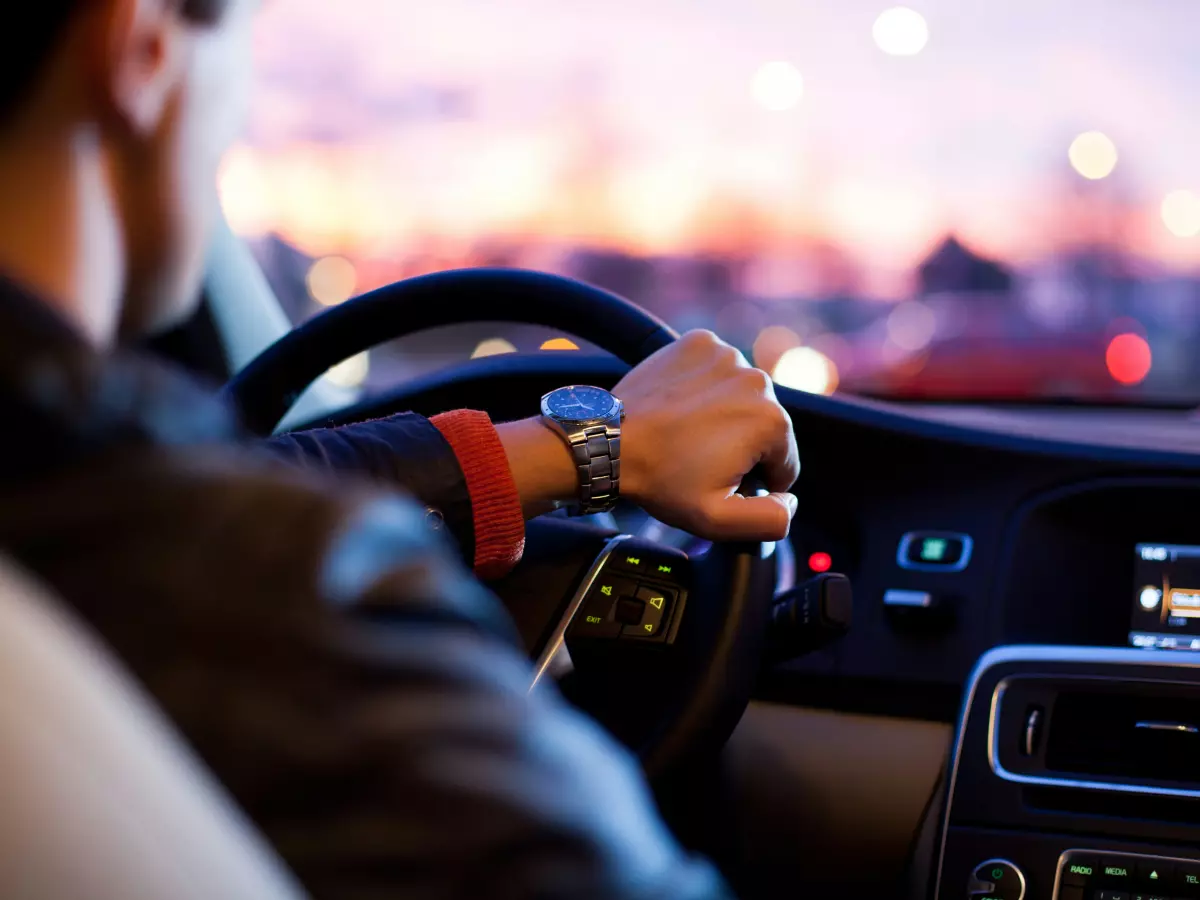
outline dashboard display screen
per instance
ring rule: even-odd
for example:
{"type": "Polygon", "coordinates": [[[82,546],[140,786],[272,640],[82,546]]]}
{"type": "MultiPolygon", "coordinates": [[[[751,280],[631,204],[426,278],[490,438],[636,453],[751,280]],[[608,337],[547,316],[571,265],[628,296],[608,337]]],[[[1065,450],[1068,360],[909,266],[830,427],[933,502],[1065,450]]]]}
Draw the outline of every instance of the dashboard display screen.
{"type": "Polygon", "coordinates": [[[1130,642],[1134,647],[1200,651],[1200,546],[1157,544],[1138,544],[1135,549],[1135,579],[1130,636],[1130,642]]]}

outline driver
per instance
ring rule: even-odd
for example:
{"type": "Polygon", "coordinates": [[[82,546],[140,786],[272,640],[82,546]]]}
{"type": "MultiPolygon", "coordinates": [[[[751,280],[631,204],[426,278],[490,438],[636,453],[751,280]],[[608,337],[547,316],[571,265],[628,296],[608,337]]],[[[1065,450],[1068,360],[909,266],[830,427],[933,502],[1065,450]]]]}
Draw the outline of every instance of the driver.
{"type": "MultiPolygon", "coordinates": [[[[553,693],[525,694],[531,672],[504,609],[455,559],[455,547],[482,576],[502,575],[520,556],[524,519],[578,496],[576,463],[560,436],[536,419],[494,426],[482,413],[455,411],[430,421],[410,415],[250,444],[215,397],[177,370],[124,349],[129,343],[184,318],[194,306],[215,199],[216,166],[240,126],[249,81],[252,17],[259,0],[41,0],[25,5],[0,42],[0,547],[50,583],[121,655],[314,895],[324,897],[442,896],[707,897],[723,895],[721,881],[707,865],[687,857],[657,820],[633,760],[553,693]]],[[[615,389],[628,411],[621,440],[621,493],[663,520],[709,538],[774,540],[786,536],[796,500],[787,490],[799,472],[794,436],[766,376],[711,334],[697,331],[636,367],[615,389]],[[734,490],[756,465],[775,494],[746,499],[734,490]]]]}

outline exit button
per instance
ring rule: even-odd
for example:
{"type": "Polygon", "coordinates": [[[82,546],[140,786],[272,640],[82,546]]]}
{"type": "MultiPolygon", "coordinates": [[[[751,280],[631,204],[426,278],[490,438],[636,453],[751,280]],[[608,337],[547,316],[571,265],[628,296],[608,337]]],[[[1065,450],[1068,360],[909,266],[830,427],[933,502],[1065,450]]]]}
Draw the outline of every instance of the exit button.
{"type": "Polygon", "coordinates": [[[898,548],[897,561],[901,568],[918,571],[957,572],[964,570],[969,564],[974,543],[968,535],[957,533],[929,531],[916,531],[904,535],[898,548]]]}

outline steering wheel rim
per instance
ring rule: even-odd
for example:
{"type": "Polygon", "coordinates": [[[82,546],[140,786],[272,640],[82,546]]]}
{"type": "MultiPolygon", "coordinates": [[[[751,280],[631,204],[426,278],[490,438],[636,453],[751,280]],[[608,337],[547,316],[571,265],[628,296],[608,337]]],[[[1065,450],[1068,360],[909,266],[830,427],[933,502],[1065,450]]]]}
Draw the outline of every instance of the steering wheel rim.
{"type": "Polygon", "coordinates": [[[678,334],[658,318],[611,292],[562,276],[519,269],[479,268],[444,271],[387,285],[319,314],[291,331],[244,367],[223,390],[228,400],[241,412],[243,424],[255,434],[271,434],[303,392],[331,367],[369,347],[437,326],[477,321],[495,321],[546,326],[584,338],[632,366],[678,338],[678,334]],[[372,337],[364,347],[364,336],[372,337]]]}
{"type": "MultiPolygon", "coordinates": [[[[694,561],[693,584],[681,624],[672,626],[679,637],[666,656],[645,645],[631,648],[624,640],[611,642],[626,649],[605,654],[593,643],[570,651],[588,662],[576,696],[591,698],[586,708],[637,753],[650,776],[665,774],[699,750],[720,748],[743,714],[758,673],[774,586],[773,544],[714,544],[708,553],[694,561]],[[644,697],[630,706],[614,698],[610,685],[631,696],[639,695],[647,684],[666,684],[663,714],[644,697]]],[[[398,282],[349,301],[309,320],[264,351],[228,384],[224,394],[241,412],[246,425],[261,436],[272,432],[309,385],[332,366],[375,345],[436,326],[477,321],[502,321],[551,327],[587,340],[633,366],[678,338],[676,333],[660,320],[616,294],[565,277],[530,271],[492,268],[448,271],[398,282]]],[[[539,520],[528,528],[526,562],[536,557],[536,535],[550,527],[562,538],[571,522],[539,520]]],[[[578,532],[577,548],[598,536],[578,532]]],[[[572,595],[586,573],[580,570],[572,595]]]]}

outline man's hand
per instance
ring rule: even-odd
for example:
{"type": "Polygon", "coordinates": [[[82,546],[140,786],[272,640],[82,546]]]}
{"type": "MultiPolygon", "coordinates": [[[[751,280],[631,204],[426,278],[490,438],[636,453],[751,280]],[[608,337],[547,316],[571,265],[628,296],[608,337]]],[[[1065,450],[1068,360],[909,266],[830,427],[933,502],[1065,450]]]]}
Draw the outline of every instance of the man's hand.
{"type": "Polygon", "coordinates": [[[762,371],[751,367],[742,354],[709,331],[692,331],[646,360],[621,381],[613,392],[625,403],[627,417],[622,430],[622,494],[662,521],[710,540],[779,540],[787,535],[798,501],[788,490],[799,476],[800,464],[791,421],[775,396],[771,379],[762,371]],[[744,498],[736,492],[745,476],[758,466],[770,495],[744,498]]]}
{"type": "MultiPolygon", "coordinates": [[[[708,331],[694,331],[650,357],[623,379],[613,392],[625,403],[627,416],[622,428],[622,495],[664,522],[711,540],[778,540],[786,537],[798,501],[787,491],[799,476],[800,464],[790,419],[777,401],[768,375],[749,366],[742,354],[708,331]],[[736,492],[745,476],[758,467],[771,495],[744,498],[736,492]]],[[[551,501],[571,499],[576,491],[575,473],[565,444],[535,418],[498,427],[527,517],[543,512],[551,501]]]]}

